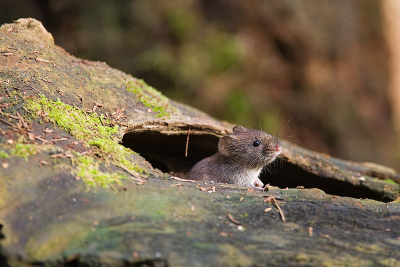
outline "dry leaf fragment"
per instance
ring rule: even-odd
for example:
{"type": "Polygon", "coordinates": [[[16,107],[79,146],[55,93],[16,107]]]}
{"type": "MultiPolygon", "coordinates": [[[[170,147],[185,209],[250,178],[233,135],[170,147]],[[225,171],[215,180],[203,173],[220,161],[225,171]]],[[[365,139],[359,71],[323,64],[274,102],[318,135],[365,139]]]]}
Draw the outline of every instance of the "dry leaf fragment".
{"type": "Polygon", "coordinates": [[[43,165],[47,165],[50,163],[47,161],[40,161],[39,164],[40,169],[42,166],[43,165]]]}
{"type": "Polygon", "coordinates": [[[50,61],[44,59],[38,58],[36,58],[36,61],[39,62],[43,62],[50,63],[50,61]]]}
{"type": "Polygon", "coordinates": [[[268,212],[272,210],[272,208],[270,206],[268,209],[267,207],[264,211],[264,212],[268,212]]]}
{"type": "Polygon", "coordinates": [[[66,152],[65,155],[65,157],[69,158],[73,157],[73,154],[69,152],[66,152]]]}
{"type": "Polygon", "coordinates": [[[198,181],[192,180],[184,179],[174,176],[173,176],[170,178],[180,181],[188,182],[192,182],[196,183],[198,181]]]}
{"type": "Polygon", "coordinates": [[[138,185],[142,185],[146,183],[146,181],[144,180],[139,180],[135,183],[138,185]]]}
{"type": "Polygon", "coordinates": [[[172,187],[181,187],[184,185],[181,183],[178,183],[170,185],[172,187]]]}
{"type": "Polygon", "coordinates": [[[309,236],[312,237],[313,235],[313,228],[311,227],[308,228],[309,234],[309,236]]]}
{"type": "Polygon", "coordinates": [[[27,133],[30,140],[35,140],[35,135],[32,133],[29,132],[27,133]]]}
{"type": "Polygon", "coordinates": [[[232,217],[232,215],[228,213],[228,215],[227,215],[230,220],[234,223],[238,225],[240,225],[240,223],[232,217]]]}
{"type": "Polygon", "coordinates": [[[58,153],[60,154],[55,154],[51,155],[51,158],[65,158],[65,155],[62,153],[58,153]]]}
{"type": "Polygon", "coordinates": [[[220,235],[225,237],[229,235],[228,233],[224,232],[220,232],[220,235]]]}
{"type": "Polygon", "coordinates": [[[322,237],[329,239],[331,238],[331,236],[327,234],[321,234],[322,237]]]}
{"type": "Polygon", "coordinates": [[[4,162],[1,164],[4,169],[7,169],[9,166],[10,165],[6,162],[4,162]]]}

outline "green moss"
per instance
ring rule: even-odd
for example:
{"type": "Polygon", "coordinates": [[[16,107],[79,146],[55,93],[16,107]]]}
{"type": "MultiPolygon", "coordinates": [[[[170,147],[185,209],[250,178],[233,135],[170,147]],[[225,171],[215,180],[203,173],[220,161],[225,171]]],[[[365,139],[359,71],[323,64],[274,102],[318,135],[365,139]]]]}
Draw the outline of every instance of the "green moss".
{"type": "Polygon", "coordinates": [[[83,178],[88,185],[94,186],[99,185],[103,187],[107,187],[111,183],[116,183],[121,185],[121,179],[125,179],[126,177],[116,172],[110,173],[105,173],[99,170],[99,161],[94,159],[93,157],[85,156],[80,156],[71,159],[76,168],[73,172],[76,175],[83,178]]]}
{"type": "Polygon", "coordinates": [[[9,156],[5,151],[1,150],[0,151],[0,158],[8,158],[9,156]]]}
{"type": "Polygon", "coordinates": [[[32,156],[37,154],[43,151],[47,151],[55,146],[47,145],[27,144],[24,135],[22,135],[17,141],[11,144],[2,144],[0,147],[3,150],[0,150],[0,158],[19,157],[24,157],[27,162],[29,156],[32,156]]]}
{"type": "Polygon", "coordinates": [[[384,179],[386,180],[382,180],[385,182],[391,184],[398,185],[398,183],[390,179],[384,179]]]}
{"type": "Polygon", "coordinates": [[[35,155],[41,151],[40,147],[38,145],[30,144],[26,144],[18,142],[10,151],[10,156],[24,157],[26,162],[27,160],[28,162],[28,156],[32,156],[35,155]]]}
{"type": "Polygon", "coordinates": [[[152,87],[146,84],[143,80],[136,79],[134,80],[128,80],[125,82],[127,89],[127,91],[132,93],[136,95],[137,97],[145,106],[153,109],[153,112],[159,113],[154,117],[165,117],[163,116],[169,117],[173,113],[179,113],[179,110],[173,107],[170,103],[168,98],[163,95],[158,91],[152,87]]]}
{"type": "Polygon", "coordinates": [[[58,125],[62,129],[67,131],[76,138],[80,140],[87,140],[90,142],[95,142],[106,145],[105,142],[102,142],[103,139],[112,141],[116,141],[115,136],[113,139],[113,134],[117,133],[118,129],[117,125],[114,127],[105,126],[100,122],[110,123],[101,116],[99,117],[86,113],[82,110],[63,103],[58,99],[56,102],[48,100],[43,96],[41,96],[36,103],[29,101],[27,107],[33,111],[37,111],[41,110],[45,113],[47,113],[51,121],[58,125]]]}
{"type": "MultiPolygon", "coordinates": [[[[107,165],[110,163],[121,168],[142,173],[143,169],[138,166],[129,159],[130,155],[134,153],[129,149],[119,144],[119,139],[115,136],[118,131],[118,126],[110,127],[110,122],[101,115],[100,116],[96,113],[87,113],[80,109],[73,107],[62,102],[58,99],[57,101],[52,101],[43,96],[37,98],[28,100],[25,106],[35,114],[41,112],[47,114],[47,118],[52,122],[82,142],[85,146],[90,147],[94,150],[96,156],[107,165]]],[[[113,182],[119,184],[121,179],[126,177],[120,174],[106,173],[99,171],[99,161],[93,157],[85,156],[79,156],[72,161],[76,168],[73,173],[80,177],[91,186],[97,184],[103,186],[113,182]]]]}

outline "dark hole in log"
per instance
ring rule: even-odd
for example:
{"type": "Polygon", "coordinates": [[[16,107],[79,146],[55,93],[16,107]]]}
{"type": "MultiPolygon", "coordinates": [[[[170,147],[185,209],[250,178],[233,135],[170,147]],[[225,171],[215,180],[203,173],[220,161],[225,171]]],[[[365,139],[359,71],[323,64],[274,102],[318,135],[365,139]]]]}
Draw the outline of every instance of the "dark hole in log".
{"type": "Polygon", "coordinates": [[[216,152],[219,139],[218,137],[211,135],[190,135],[189,140],[187,157],[185,157],[187,135],[167,135],[155,132],[147,132],[143,133],[129,133],[125,134],[122,140],[122,145],[129,148],[138,153],[151,163],[154,168],[157,168],[164,172],[172,172],[184,175],[188,172],[195,163],[206,157],[210,156],[216,152]]]}
{"type": "Polygon", "coordinates": [[[319,176],[308,172],[297,166],[279,159],[275,166],[272,164],[268,166],[269,172],[264,169],[259,178],[265,183],[282,188],[295,188],[298,186],[304,186],[304,188],[317,188],[322,190],[327,194],[357,198],[367,198],[385,202],[393,201],[393,199],[384,196],[375,191],[374,191],[367,187],[354,185],[337,179],[319,176]]]}
{"type": "MultiPolygon", "coordinates": [[[[122,141],[122,145],[129,148],[138,153],[151,163],[153,167],[165,172],[171,173],[184,178],[186,174],[195,163],[206,157],[213,155],[217,150],[219,138],[215,136],[207,134],[199,135],[190,135],[188,150],[188,157],[185,157],[187,135],[168,135],[155,132],[146,132],[138,133],[132,132],[124,135],[122,141]]],[[[268,184],[282,188],[295,188],[298,186],[304,186],[304,188],[319,188],[328,194],[358,198],[367,198],[385,202],[389,202],[393,200],[378,193],[367,187],[353,185],[333,178],[323,177],[310,173],[295,165],[289,163],[279,158],[278,160],[268,166],[268,170],[264,169],[260,177],[264,184],[268,184]]]]}

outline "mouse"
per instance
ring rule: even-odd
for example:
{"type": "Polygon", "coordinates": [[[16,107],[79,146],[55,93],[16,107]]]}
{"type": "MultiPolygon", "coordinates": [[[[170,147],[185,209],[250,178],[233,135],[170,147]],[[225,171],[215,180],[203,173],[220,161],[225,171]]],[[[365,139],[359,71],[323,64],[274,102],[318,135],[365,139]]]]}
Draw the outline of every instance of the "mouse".
{"type": "Polygon", "coordinates": [[[200,161],[194,165],[187,175],[187,179],[208,182],[223,183],[232,184],[245,187],[252,188],[262,189],[264,185],[259,177],[263,167],[274,161],[282,152],[282,146],[278,139],[262,131],[250,129],[240,126],[234,126],[232,134],[221,137],[218,143],[218,150],[215,154],[200,161]]]}

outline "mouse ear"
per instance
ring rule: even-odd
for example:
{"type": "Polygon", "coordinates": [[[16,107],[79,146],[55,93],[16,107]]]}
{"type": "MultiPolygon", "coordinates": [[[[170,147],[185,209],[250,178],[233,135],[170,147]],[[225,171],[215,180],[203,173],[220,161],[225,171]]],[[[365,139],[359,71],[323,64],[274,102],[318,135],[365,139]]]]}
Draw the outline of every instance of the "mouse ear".
{"type": "Polygon", "coordinates": [[[241,126],[234,126],[233,129],[234,134],[235,133],[249,131],[247,129],[241,126]]]}
{"type": "Polygon", "coordinates": [[[227,136],[223,136],[219,141],[218,145],[218,149],[223,155],[227,156],[230,154],[231,150],[231,149],[234,145],[234,143],[236,139],[237,138],[231,135],[225,135],[227,136]]]}

